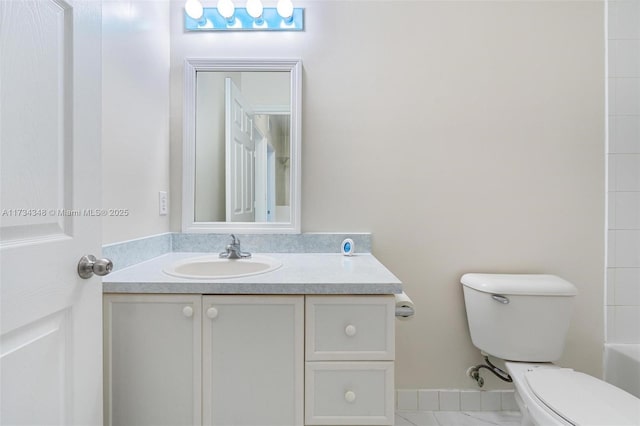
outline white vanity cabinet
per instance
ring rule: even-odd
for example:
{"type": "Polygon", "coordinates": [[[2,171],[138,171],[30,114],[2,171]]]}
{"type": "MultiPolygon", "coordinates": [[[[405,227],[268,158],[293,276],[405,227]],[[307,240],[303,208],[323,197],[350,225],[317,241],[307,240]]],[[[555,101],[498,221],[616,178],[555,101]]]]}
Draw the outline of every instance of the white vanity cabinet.
{"type": "Polygon", "coordinates": [[[306,327],[305,340],[306,344],[305,391],[305,425],[392,425],[394,421],[394,410],[395,300],[393,295],[375,296],[306,296],[306,327]]]}
{"type": "Polygon", "coordinates": [[[201,423],[201,295],[139,295],[111,294],[104,296],[104,311],[105,365],[104,390],[105,424],[124,426],[196,425],[201,423]]]}
{"type": "Polygon", "coordinates": [[[105,352],[105,424],[126,426],[137,425],[220,425],[301,426],[303,422],[304,351],[303,328],[304,296],[270,296],[134,295],[104,294],[105,352]]]}
{"type": "Polygon", "coordinates": [[[394,417],[395,300],[393,295],[206,295],[104,294],[105,346],[105,425],[137,425],[288,426],[319,425],[393,425],[394,417]]]}

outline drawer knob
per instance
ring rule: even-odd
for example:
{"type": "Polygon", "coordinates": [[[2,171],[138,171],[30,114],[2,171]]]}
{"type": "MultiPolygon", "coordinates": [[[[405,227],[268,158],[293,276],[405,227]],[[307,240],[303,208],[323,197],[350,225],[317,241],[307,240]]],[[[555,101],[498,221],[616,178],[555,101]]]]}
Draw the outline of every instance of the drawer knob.
{"type": "Polygon", "coordinates": [[[218,311],[216,308],[212,307],[211,307],[207,309],[206,313],[207,317],[211,319],[215,319],[218,315],[218,311]]]}
{"type": "Polygon", "coordinates": [[[350,337],[356,335],[357,331],[356,327],[353,325],[348,325],[345,329],[345,334],[350,337]]]}
{"type": "Polygon", "coordinates": [[[344,397],[347,402],[352,403],[354,402],[356,398],[356,394],[352,391],[347,391],[344,397]]]}
{"type": "Polygon", "coordinates": [[[193,316],[194,311],[192,307],[190,306],[185,306],[182,311],[183,315],[188,318],[193,316]]]}

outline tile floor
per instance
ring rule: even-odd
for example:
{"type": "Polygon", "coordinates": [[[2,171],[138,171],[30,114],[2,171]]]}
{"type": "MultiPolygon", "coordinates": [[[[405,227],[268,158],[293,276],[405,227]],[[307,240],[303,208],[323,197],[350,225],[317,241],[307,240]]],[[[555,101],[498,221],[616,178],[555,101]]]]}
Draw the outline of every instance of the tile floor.
{"type": "Polygon", "coordinates": [[[459,412],[437,411],[396,411],[395,416],[395,426],[497,426],[519,426],[521,418],[520,412],[516,411],[499,411],[491,412],[487,411],[477,412],[459,412]]]}

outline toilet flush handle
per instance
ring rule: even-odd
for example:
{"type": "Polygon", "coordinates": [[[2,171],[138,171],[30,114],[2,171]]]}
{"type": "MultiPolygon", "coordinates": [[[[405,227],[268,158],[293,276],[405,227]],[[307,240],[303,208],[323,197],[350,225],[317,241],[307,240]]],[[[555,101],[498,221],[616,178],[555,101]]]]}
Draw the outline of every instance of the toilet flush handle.
{"type": "Polygon", "coordinates": [[[498,302],[502,303],[503,304],[509,304],[509,299],[505,296],[497,294],[492,294],[492,296],[491,297],[498,302]]]}

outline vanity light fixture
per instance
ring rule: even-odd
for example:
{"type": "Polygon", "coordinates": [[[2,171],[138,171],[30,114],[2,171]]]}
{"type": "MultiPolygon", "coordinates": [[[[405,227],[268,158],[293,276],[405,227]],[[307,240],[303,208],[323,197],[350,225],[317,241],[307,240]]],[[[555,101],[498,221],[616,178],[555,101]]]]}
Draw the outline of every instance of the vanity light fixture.
{"type": "Polygon", "coordinates": [[[246,7],[247,13],[257,21],[262,18],[263,8],[264,10],[261,0],[247,0],[246,7]]]}
{"type": "Polygon", "coordinates": [[[264,7],[261,0],[246,0],[246,8],[236,8],[232,0],[218,0],[216,8],[203,7],[201,0],[186,0],[184,21],[185,31],[248,31],[252,30],[273,31],[300,31],[304,30],[303,8],[294,8],[291,0],[278,0],[277,7],[264,7]]]}
{"type": "Polygon", "coordinates": [[[235,7],[232,0],[218,0],[217,7],[218,13],[230,23],[233,23],[233,19],[235,11],[235,7]]]}
{"type": "Polygon", "coordinates": [[[276,8],[278,15],[282,17],[286,22],[291,22],[293,17],[294,9],[293,4],[291,0],[278,0],[276,8]]]}
{"type": "Polygon", "coordinates": [[[187,0],[184,7],[186,15],[195,20],[200,20],[203,16],[204,9],[202,3],[198,0],[187,0]]]}

